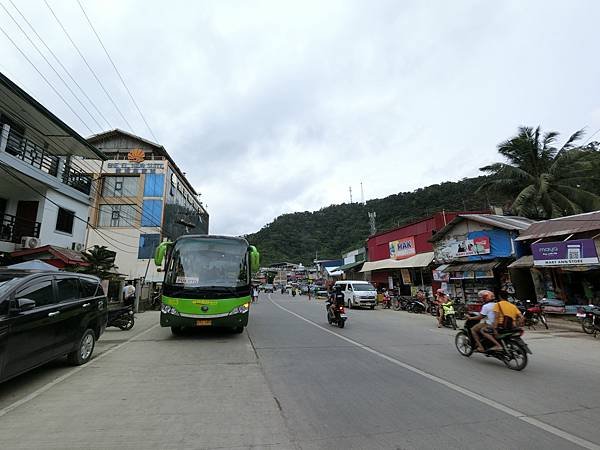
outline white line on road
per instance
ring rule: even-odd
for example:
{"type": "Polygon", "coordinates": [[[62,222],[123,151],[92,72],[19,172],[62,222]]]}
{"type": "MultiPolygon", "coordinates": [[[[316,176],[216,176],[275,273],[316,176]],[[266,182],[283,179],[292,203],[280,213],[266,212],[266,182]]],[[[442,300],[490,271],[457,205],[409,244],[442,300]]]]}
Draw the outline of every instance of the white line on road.
{"type": "Polygon", "coordinates": [[[300,315],[273,301],[269,294],[269,301],[279,308],[300,319],[322,330],[375,355],[392,363],[444,386],[498,410],[527,423],[557,436],[582,447],[592,450],[600,450],[600,445],[574,435],[527,415],[520,411],[514,409],[446,380],[391,357],[359,342],[324,327],[315,322],[300,315]]]}
{"type": "Polygon", "coordinates": [[[133,336],[124,342],[115,346],[94,358],[87,364],[76,367],[63,375],[55,379],[17,401],[1,409],[0,410],[0,417],[1,417],[22,405],[34,399],[58,384],[89,366],[90,364],[100,360],[110,354],[127,344],[134,339],[147,333],[159,326],[159,324],[156,324],[151,327],[133,336]]]}

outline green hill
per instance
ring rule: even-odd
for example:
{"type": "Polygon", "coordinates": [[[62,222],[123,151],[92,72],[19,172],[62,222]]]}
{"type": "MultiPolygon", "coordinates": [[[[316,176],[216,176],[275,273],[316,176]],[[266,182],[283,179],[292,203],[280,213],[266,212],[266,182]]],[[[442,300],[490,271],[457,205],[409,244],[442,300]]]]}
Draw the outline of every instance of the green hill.
{"type": "Polygon", "coordinates": [[[399,193],[380,199],[368,200],[365,206],[359,203],[332,205],[313,212],[299,212],[281,215],[257,232],[247,236],[248,240],[259,249],[263,265],[284,261],[296,263],[311,264],[317,253],[320,259],[331,258],[340,258],[341,254],[363,245],[369,234],[368,212],[375,210],[377,231],[381,231],[401,225],[443,210],[487,210],[489,204],[502,205],[506,202],[507,198],[486,198],[486,194],[475,194],[476,189],[488,178],[482,177],[468,178],[458,182],[447,182],[418,189],[412,192],[399,193]]]}

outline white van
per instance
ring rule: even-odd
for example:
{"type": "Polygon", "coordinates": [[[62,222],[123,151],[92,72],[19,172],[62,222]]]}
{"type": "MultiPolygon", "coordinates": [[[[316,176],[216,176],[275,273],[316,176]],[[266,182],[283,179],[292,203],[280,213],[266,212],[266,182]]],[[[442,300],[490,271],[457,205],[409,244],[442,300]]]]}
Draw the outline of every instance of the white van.
{"type": "Polygon", "coordinates": [[[344,293],[345,304],[346,304],[348,308],[368,306],[370,309],[374,309],[376,304],[376,297],[377,293],[375,288],[367,281],[343,280],[345,281],[338,281],[334,284],[334,288],[339,285],[341,286],[344,293]]]}

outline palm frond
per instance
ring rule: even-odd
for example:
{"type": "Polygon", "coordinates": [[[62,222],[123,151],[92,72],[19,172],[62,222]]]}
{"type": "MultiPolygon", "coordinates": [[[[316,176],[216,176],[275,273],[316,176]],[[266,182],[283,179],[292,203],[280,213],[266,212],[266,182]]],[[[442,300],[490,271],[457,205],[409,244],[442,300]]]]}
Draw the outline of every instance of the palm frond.
{"type": "Polygon", "coordinates": [[[571,135],[569,138],[561,148],[559,152],[560,153],[571,149],[574,147],[574,143],[582,138],[585,132],[584,129],[580,129],[571,135]]]}
{"type": "Polygon", "coordinates": [[[532,205],[536,203],[536,198],[538,194],[536,185],[528,185],[518,194],[512,205],[512,207],[518,215],[526,215],[528,209],[530,209],[532,205]]]}

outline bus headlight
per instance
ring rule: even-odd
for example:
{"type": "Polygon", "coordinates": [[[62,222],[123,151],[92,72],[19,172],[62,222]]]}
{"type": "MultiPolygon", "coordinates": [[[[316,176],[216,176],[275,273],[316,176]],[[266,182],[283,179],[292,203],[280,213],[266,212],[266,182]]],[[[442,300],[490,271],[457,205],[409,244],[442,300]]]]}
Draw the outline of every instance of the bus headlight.
{"type": "Polygon", "coordinates": [[[180,313],[173,307],[169,305],[163,303],[161,306],[161,312],[166,314],[177,315],[175,316],[180,316],[180,313]]]}
{"type": "Polygon", "coordinates": [[[243,314],[249,311],[249,303],[246,303],[242,305],[233,309],[229,314],[230,315],[239,314],[243,314]]]}

